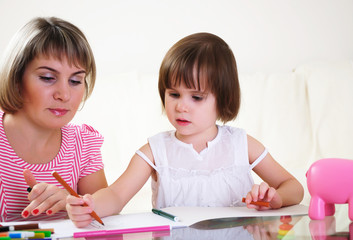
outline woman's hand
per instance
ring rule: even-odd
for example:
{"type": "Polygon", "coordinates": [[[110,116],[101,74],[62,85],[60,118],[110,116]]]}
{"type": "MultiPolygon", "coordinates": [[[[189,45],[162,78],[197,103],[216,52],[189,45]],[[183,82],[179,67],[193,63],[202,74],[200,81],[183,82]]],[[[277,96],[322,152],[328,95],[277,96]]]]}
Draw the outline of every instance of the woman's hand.
{"type": "Polygon", "coordinates": [[[93,195],[87,194],[82,197],[83,198],[78,198],[70,195],[67,197],[66,204],[66,209],[68,213],[68,215],[76,227],[80,227],[78,228],[84,227],[88,225],[92,222],[93,218],[90,214],[93,210],[94,208],[94,204],[92,196],[93,195]],[[88,206],[83,206],[84,203],[88,204],[86,205],[88,206]]]}
{"type": "Polygon", "coordinates": [[[246,202],[248,208],[253,208],[259,210],[263,210],[271,208],[278,208],[282,207],[282,199],[280,195],[277,192],[275,188],[269,186],[266,182],[262,182],[260,185],[256,184],[254,184],[251,190],[247,195],[245,200],[245,204],[246,202]],[[255,202],[259,201],[263,201],[271,203],[269,207],[254,205],[255,204],[250,204],[251,201],[255,202]]]}
{"type": "Polygon", "coordinates": [[[24,177],[29,187],[32,188],[29,194],[28,193],[28,198],[31,203],[22,211],[22,217],[26,218],[31,215],[35,216],[40,214],[44,212],[48,215],[54,214],[61,210],[65,210],[66,200],[68,193],[66,190],[58,188],[58,187],[52,184],[42,183],[38,183],[33,175],[30,170],[26,169],[23,172],[24,177]]]}

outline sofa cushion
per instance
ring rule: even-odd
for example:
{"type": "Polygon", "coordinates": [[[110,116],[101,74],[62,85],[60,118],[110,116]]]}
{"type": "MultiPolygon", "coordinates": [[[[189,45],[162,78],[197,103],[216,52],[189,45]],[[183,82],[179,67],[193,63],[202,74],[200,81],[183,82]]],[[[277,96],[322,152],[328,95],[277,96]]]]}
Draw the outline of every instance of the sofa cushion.
{"type": "Polygon", "coordinates": [[[309,64],[302,66],[296,70],[297,74],[303,76],[307,81],[307,86],[309,105],[311,116],[310,116],[312,128],[313,142],[315,151],[312,160],[315,161],[321,158],[326,158],[333,157],[353,159],[353,149],[352,145],[353,129],[353,61],[341,61],[332,63],[319,63],[309,64]]]}
{"type": "Polygon", "coordinates": [[[303,164],[308,160],[312,153],[313,148],[310,122],[310,116],[306,91],[305,79],[293,73],[255,74],[240,75],[240,81],[242,93],[242,100],[240,112],[238,117],[232,124],[246,129],[248,133],[260,141],[268,148],[270,153],[281,165],[298,178],[304,179],[303,168],[303,164]]]}

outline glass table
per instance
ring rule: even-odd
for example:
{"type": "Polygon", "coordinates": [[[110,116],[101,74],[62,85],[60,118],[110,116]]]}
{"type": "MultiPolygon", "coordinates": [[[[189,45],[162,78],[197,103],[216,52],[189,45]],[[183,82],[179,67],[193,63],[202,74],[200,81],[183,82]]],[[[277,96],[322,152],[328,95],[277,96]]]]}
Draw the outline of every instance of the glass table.
{"type": "MultiPolygon", "coordinates": [[[[249,239],[260,240],[281,239],[285,240],[300,239],[353,239],[353,225],[348,216],[348,205],[342,205],[337,208],[334,216],[328,216],[321,220],[311,220],[308,215],[298,216],[256,217],[234,218],[227,218],[207,220],[196,223],[186,228],[175,228],[170,231],[160,232],[152,232],[127,234],[90,238],[75,238],[81,240],[98,240],[155,239],[184,239],[218,239],[222,240],[233,239],[245,240],[249,239]]],[[[22,218],[9,217],[0,219],[2,221],[20,221],[22,218]]],[[[25,219],[28,221],[42,220],[44,219],[25,219]]],[[[69,240],[74,238],[61,238],[61,240],[69,240]]],[[[56,220],[54,218],[49,220],[56,220]]]]}

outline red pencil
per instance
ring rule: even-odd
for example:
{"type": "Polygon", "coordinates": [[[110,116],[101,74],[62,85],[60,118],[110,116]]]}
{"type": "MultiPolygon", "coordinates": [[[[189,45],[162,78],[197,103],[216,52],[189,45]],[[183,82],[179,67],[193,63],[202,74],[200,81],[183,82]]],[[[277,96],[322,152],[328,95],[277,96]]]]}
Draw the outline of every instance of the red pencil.
{"type": "MultiPolygon", "coordinates": [[[[52,174],[61,185],[72,195],[76,197],[80,197],[79,196],[61,177],[56,171],[53,171],[52,174]]],[[[90,215],[96,220],[103,225],[104,225],[103,221],[99,218],[99,216],[93,211],[90,215]]],[[[83,206],[87,206],[86,202],[85,204],[84,202],[83,206]]]]}
{"type": "MultiPolygon", "coordinates": [[[[251,201],[250,204],[257,205],[258,206],[262,206],[269,207],[270,202],[269,204],[269,202],[261,201],[256,201],[258,202],[251,201]]],[[[246,198],[242,198],[242,202],[246,203],[245,202],[246,198]]]]}

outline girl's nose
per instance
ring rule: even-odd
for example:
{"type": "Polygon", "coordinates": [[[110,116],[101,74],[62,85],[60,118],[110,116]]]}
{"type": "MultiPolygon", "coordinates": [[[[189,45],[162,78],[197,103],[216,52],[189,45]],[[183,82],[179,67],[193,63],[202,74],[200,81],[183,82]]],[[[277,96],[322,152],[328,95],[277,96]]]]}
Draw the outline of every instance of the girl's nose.
{"type": "Polygon", "coordinates": [[[58,82],[58,85],[57,83],[56,88],[54,94],[54,98],[55,100],[59,100],[64,102],[69,100],[70,98],[70,88],[68,84],[69,83],[64,83],[58,82]]]}
{"type": "Polygon", "coordinates": [[[188,112],[188,109],[187,104],[186,104],[182,101],[178,101],[177,105],[176,106],[176,110],[179,112],[188,112]]]}

